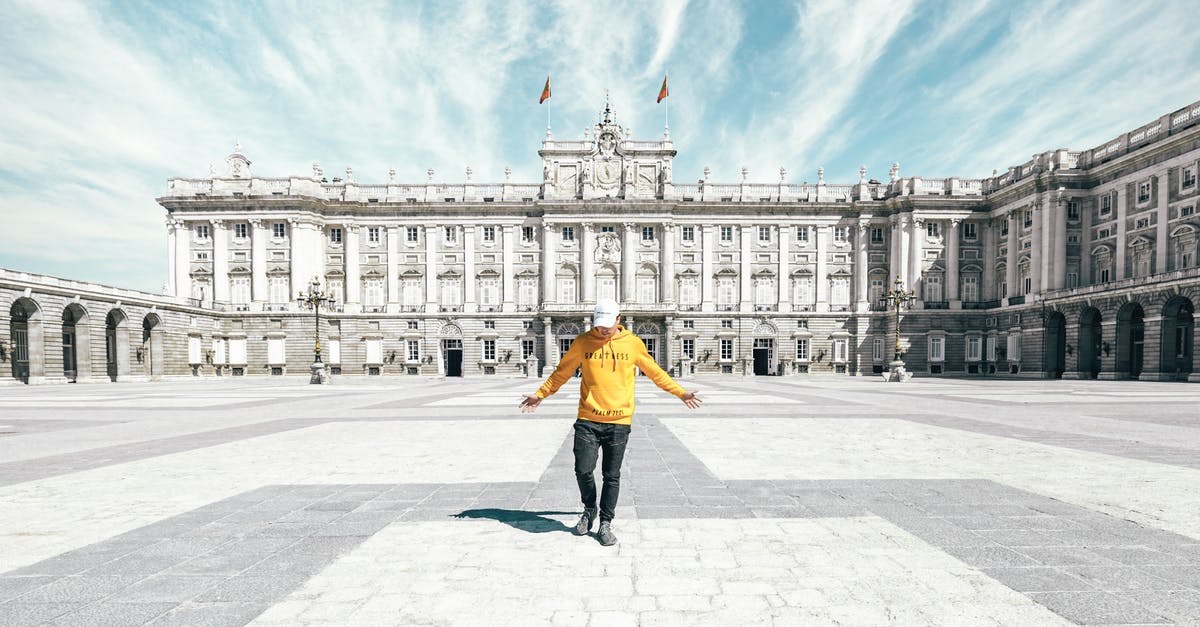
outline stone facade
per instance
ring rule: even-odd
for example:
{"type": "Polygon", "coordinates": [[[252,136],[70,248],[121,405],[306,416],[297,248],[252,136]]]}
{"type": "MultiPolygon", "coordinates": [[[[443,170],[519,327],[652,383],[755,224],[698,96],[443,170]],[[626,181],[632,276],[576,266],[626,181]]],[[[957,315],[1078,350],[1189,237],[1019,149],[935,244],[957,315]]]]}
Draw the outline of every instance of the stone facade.
{"type": "Polygon", "coordinates": [[[609,112],[580,140],[543,139],[541,183],[475,183],[468,167],[464,183],[440,183],[430,169],[423,184],[357,182],[351,169],[330,181],[318,164],[305,176],[258,178],[239,146],[227,159],[227,174],[171,181],[159,203],[168,211],[169,273],[166,297],[9,272],[0,273],[0,301],[11,308],[3,334],[13,354],[25,335],[29,379],[61,379],[65,358],[59,324],[67,310],[85,359],[76,359],[75,376],[260,375],[306,372],[312,356],[313,314],[296,306],[296,293],[316,278],[337,302],[321,321],[325,362],[335,375],[534,375],[555,363],[572,337],[588,328],[592,302],[607,295],[621,301],[628,325],[645,340],[661,364],[675,373],[873,375],[892,359],[895,317],[880,300],[897,282],[916,296],[901,318],[901,345],[910,371],[934,375],[1197,379],[1195,306],[1200,290],[1197,172],[1200,167],[1200,103],[1195,103],[1087,151],[1052,150],[987,179],[902,177],[893,163],[886,183],[867,178],[865,167],[855,184],[827,184],[820,169],[815,184],[790,184],[783,169],[774,183],[720,182],[675,183],[671,174],[675,148],[668,134],[656,141],[634,141],[609,112]]]}

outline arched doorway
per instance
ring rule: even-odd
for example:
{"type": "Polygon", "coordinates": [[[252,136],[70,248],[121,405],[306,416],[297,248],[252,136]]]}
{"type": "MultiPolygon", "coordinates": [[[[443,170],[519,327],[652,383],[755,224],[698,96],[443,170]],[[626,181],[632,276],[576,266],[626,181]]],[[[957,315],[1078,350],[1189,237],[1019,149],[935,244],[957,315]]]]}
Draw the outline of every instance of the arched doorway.
{"type": "Polygon", "coordinates": [[[1043,357],[1044,371],[1048,378],[1061,379],[1065,370],[1066,326],[1065,316],[1060,312],[1054,311],[1047,317],[1044,329],[1044,353],[1043,357]]]}
{"type": "Polygon", "coordinates": [[[44,345],[41,320],[41,309],[35,301],[26,297],[20,297],[10,307],[10,339],[11,354],[10,358],[12,377],[27,384],[33,379],[39,379],[44,376],[44,345]]]}
{"type": "Polygon", "coordinates": [[[1130,302],[1122,306],[1117,315],[1117,355],[1115,371],[1119,379],[1136,379],[1140,377],[1143,367],[1144,327],[1144,311],[1141,305],[1135,302],[1130,302]]]}
{"type": "Polygon", "coordinates": [[[162,320],[156,313],[150,313],[144,317],[143,322],[142,343],[138,350],[139,360],[143,365],[144,374],[151,379],[160,377],[164,374],[163,361],[162,320]]]}
{"type": "Polygon", "coordinates": [[[63,373],[69,382],[74,382],[81,378],[87,378],[91,376],[90,360],[90,339],[88,317],[82,306],[77,303],[72,303],[63,309],[62,318],[62,333],[63,373]]]}
{"type": "Polygon", "coordinates": [[[1187,381],[1193,369],[1194,331],[1194,305],[1190,299],[1182,296],[1176,296],[1167,301],[1163,309],[1162,322],[1160,371],[1164,379],[1176,381],[1187,381]]]}
{"type": "Polygon", "coordinates": [[[1094,379],[1098,378],[1101,367],[1102,329],[1102,319],[1099,310],[1094,307],[1085,308],[1080,317],[1078,336],[1078,370],[1080,378],[1094,379]]]}
{"type": "Polygon", "coordinates": [[[105,321],[105,339],[106,373],[111,381],[116,382],[119,376],[128,374],[130,369],[129,338],[126,329],[127,317],[124,312],[118,309],[113,309],[107,313],[105,321]]]}

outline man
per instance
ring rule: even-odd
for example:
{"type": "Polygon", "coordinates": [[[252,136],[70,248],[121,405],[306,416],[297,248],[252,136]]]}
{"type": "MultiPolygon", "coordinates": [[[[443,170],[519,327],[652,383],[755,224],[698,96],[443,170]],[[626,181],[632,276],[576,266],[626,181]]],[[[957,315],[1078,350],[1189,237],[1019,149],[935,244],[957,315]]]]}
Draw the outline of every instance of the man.
{"type": "Polygon", "coordinates": [[[582,373],[577,419],[574,428],[575,471],[584,511],[573,532],[581,536],[589,533],[598,516],[600,525],[597,536],[601,545],[610,546],[618,541],[611,528],[619,492],[620,470],[631,427],[634,406],[635,368],[647,375],[657,386],[681,399],[688,408],[697,408],[702,404],[695,391],[686,391],[661,369],[648,352],[642,340],[620,325],[619,305],[612,299],[600,299],[595,306],[592,329],[576,338],[556,368],[535,394],[526,396],[519,405],[523,413],[534,412],[543,399],[553,394],[581,367],[582,373]],[[593,475],[600,450],[603,454],[602,470],[603,488],[597,512],[596,489],[593,475]]]}

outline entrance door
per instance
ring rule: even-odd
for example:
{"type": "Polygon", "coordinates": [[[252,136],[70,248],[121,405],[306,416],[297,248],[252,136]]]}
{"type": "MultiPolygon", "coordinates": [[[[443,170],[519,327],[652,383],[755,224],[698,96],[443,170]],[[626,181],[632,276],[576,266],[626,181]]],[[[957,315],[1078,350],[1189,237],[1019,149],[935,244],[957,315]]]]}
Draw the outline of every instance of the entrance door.
{"type": "Polygon", "coordinates": [[[754,369],[755,376],[763,376],[771,374],[770,369],[772,346],[772,340],[767,338],[760,338],[755,340],[753,349],[754,369]]]}
{"type": "Polygon", "coordinates": [[[112,326],[107,326],[105,334],[106,360],[106,372],[112,382],[116,382],[118,375],[117,350],[116,341],[116,328],[112,326]]]}
{"type": "Polygon", "coordinates": [[[72,325],[71,327],[65,327],[62,336],[63,364],[64,376],[73,383],[76,379],[77,370],[75,340],[76,338],[75,329],[72,325]]]}
{"type": "Polygon", "coordinates": [[[1045,328],[1044,371],[1049,378],[1061,379],[1065,369],[1065,350],[1066,342],[1065,327],[1066,321],[1062,313],[1054,312],[1048,317],[1045,328]]]}
{"type": "Polygon", "coordinates": [[[29,378],[28,330],[26,322],[14,322],[11,329],[13,344],[12,363],[13,377],[28,385],[29,378]]]}
{"type": "Polygon", "coordinates": [[[1078,369],[1081,378],[1094,379],[1098,378],[1101,367],[1102,335],[1101,318],[1099,311],[1094,308],[1089,308],[1081,315],[1078,338],[1078,348],[1079,354],[1078,369]]]}
{"type": "Polygon", "coordinates": [[[461,340],[443,340],[444,348],[446,368],[446,376],[453,377],[462,377],[462,368],[463,352],[461,340]]]}

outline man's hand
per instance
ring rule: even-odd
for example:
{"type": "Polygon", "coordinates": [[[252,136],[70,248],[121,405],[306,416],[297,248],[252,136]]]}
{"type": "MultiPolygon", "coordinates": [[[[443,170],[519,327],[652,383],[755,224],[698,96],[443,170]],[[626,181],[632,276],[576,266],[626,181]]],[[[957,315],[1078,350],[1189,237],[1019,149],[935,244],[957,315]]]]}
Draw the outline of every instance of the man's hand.
{"type": "Polygon", "coordinates": [[[701,407],[702,401],[698,396],[698,390],[693,390],[680,397],[686,406],[691,409],[695,409],[701,407]]]}
{"type": "Polygon", "coordinates": [[[533,413],[542,401],[543,399],[539,398],[535,395],[526,395],[522,400],[519,406],[522,413],[533,413]]]}

